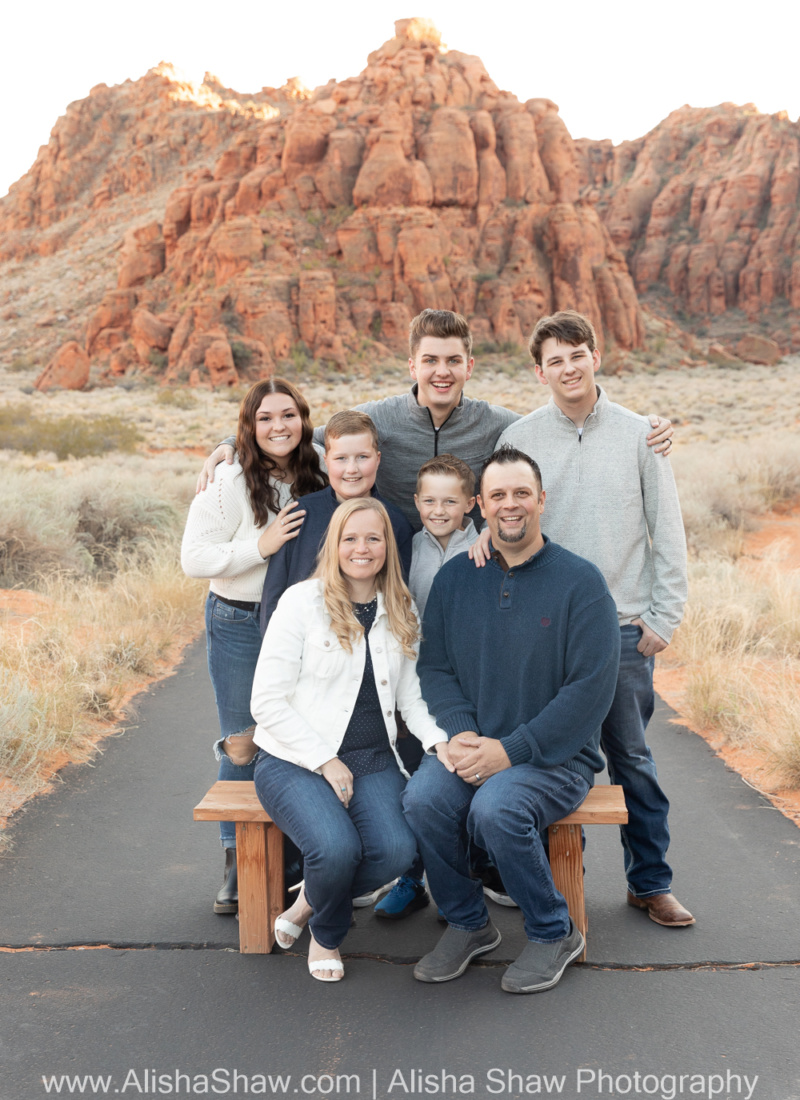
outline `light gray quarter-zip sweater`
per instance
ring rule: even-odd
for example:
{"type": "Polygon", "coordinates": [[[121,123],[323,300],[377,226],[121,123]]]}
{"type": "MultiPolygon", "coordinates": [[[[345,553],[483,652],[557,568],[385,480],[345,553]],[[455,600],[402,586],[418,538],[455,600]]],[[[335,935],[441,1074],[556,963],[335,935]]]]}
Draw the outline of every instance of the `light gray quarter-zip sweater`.
{"type": "Polygon", "coordinates": [[[423,617],[428,597],[434,579],[440,568],[458,554],[466,551],[478,539],[478,532],[471,519],[465,519],[464,529],[452,532],[445,551],[433,534],[424,527],[414,535],[412,543],[412,562],[409,577],[409,589],[417,605],[420,621],[423,617]]]}
{"type": "MultiPolygon", "coordinates": [[[[382,456],[376,480],[378,492],[402,510],[416,533],[422,526],[414,504],[417,476],[420,466],[429,459],[444,453],[450,453],[468,463],[477,478],[484,462],[493,452],[504,429],[519,419],[519,414],[482,400],[474,400],[463,395],[445,422],[438,429],[434,427],[430,411],[418,404],[416,383],[409,392],[356,406],[357,410],[369,414],[378,431],[382,456]]],[[[324,442],[324,428],[315,428],[314,441],[324,442]]],[[[475,508],[470,516],[479,517],[480,513],[475,508]]]]}
{"type": "Polygon", "coordinates": [[[646,437],[651,428],[647,419],[610,400],[598,385],[598,399],[581,432],[553,401],[506,428],[500,439],[533,457],[540,467],[546,499],[541,528],[550,539],[594,563],[601,570],[616,604],[621,626],[639,617],[667,643],[680,622],[687,595],[686,543],[679,501],[670,462],[647,446],[646,437]]]}

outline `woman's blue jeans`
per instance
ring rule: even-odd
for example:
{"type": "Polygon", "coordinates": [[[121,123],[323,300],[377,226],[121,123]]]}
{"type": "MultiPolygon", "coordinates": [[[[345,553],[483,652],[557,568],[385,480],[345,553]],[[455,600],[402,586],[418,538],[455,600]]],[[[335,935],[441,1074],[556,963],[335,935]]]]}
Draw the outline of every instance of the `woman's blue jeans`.
{"type": "Polygon", "coordinates": [[[451,926],[463,930],[478,930],[489,922],[481,882],[470,877],[469,848],[471,838],[488,853],[499,872],[507,892],[523,912],[525,934],[530,941],[551,942],[567,937],[570,928],[567,902],[556,889],[540,833],[552,823],[571,812],[584,800],[591,786],[584,777],[563,767],[543,769],[522,763],[495,774],[479,787],[467,783],[445,768],[435,756],[427,755],[407,786],[403,801],[405,816],[416,836],[432,894],[451,926]]]}
{"type": "MultiPolygon", "coordinates": [[[[213,593],[209,593],[205,610],[208,666],[216,701],[221,737],[214,745],[215,754],[219,762],[218,780],[248,781],[253,779],[255,759],[250,763],[242,766],[234,764],[222,749],[222,740],[232,734],[240,733],[254,724],[250,709],[253,680],[262,642],[259,625],[259,604],[252,612],[226,605],[213,593]]],[[[236,848],[235,824],[231,822],[220,822],[220,835],[222,846],[236,848]]]]}
{"type": "Polygon", "coordinates": [[[260,751],[255,764],[255,785],[260,801],[278,827],[304,853],[305,897],[314,911],[308,925],[318,944],[332,950],[338,948],[349,930],[352,916],[352,899],[380,887],[403,873],[416,855],[416,841],[402,814],[401,797],[406,782],[395,762],[380,772],[354,778],[354,793],[346,809],[328,782],[320,774],[260,751]]]}

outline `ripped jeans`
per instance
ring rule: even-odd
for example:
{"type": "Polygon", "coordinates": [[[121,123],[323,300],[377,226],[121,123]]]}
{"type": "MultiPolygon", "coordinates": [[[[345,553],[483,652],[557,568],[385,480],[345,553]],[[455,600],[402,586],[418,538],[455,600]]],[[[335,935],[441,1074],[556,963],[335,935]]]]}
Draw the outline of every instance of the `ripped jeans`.
{"type": "MultiPolygon", "coordinates": [[[[219,763],[218,780],[251,781],[254,776],[255,755],[248,765],[236,765],[225,753],[221,745],[226,736],[242,732],[254,724],[250,709],[253,678],[261,647],[261,635],[259,625],[259,605],[251,612],[225,604],[213,592],[209,592],[205,609],[208,669],[215,695],[221,736],[214,744],[215,755],[219,763]]],[[[235,822],[220,822],[220,838],[222,847],[236,847],[235,822]]]]}

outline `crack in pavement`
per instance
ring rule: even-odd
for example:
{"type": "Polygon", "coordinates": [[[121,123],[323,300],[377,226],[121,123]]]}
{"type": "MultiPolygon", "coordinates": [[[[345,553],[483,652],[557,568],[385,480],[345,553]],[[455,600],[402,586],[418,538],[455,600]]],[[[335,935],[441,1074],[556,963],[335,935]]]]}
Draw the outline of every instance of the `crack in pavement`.
{"type": "MultiPolygon", "coordinates": [[[[686,971],[690,972],[783,969],[800,968],[800,959],[766,961],[734,961],[714,960],[680,963],[632,964],[608,962],[581,962],[573,964],[583,969],[596,971],[637,973],[652,972],[686,971]]],[[[67,951],[212,951],[240,953],[238,948],[230,944],[200,943],[143,943],[121,942],[117,943],[86,943],[35,945],[0,945],[0,953],[41,953],[67,951]]],[[[369,960],[391,965],[405,966],[414,965],[419,961],[419,957],[401,957],[359,952],[342,954],[342,960],[369,960]]],[[[507,967],[514,959],[490,959],[475,959],[470,965],[474,967],[493,968],[507,967]]],[[[294,952],[282,951],[284,957],[306,959],[305,955],[294,952]]]]}

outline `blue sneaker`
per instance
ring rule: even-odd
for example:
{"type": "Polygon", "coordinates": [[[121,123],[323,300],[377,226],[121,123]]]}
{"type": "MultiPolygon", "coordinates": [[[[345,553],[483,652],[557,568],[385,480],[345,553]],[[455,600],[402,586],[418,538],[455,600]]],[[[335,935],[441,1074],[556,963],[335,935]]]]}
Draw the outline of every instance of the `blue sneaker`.
{"type": "Polygon", "coordinates": [[[387,919],[396,920],[402,919],[414,912],[427,906],[430,900],[425,887],[423,883],[405,875],[400,877],[390,892],[375,906],[374,911],[377,916],[387,919]]]}

